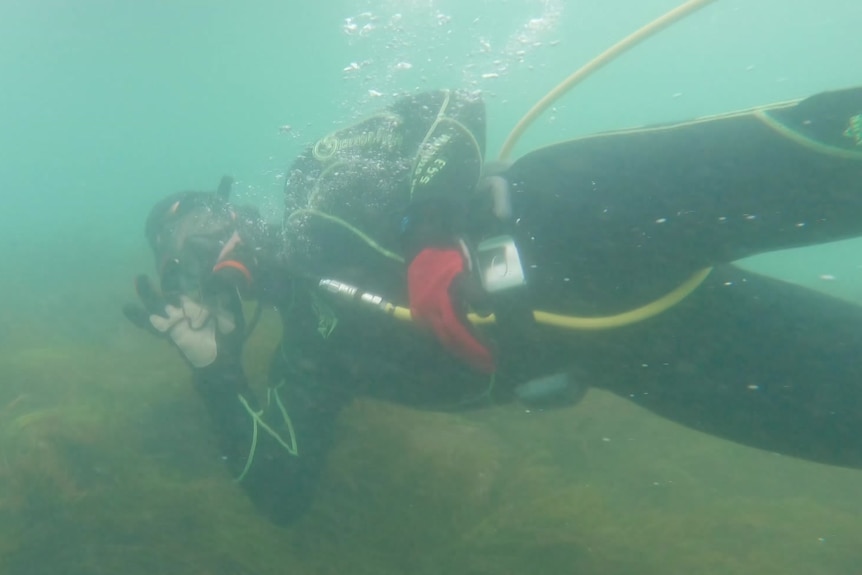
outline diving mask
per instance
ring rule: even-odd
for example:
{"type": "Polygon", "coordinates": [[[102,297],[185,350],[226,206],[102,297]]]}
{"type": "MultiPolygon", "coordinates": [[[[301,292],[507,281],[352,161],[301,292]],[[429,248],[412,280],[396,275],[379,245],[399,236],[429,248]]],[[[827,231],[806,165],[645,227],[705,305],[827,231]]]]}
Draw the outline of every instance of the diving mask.
{"type": "Polygon", "coordinates": [[[167,295],[191,294],[199,292],[233,238],[237,235],[237,216],[219,187],[220,192],[181,192],[165,198],[152,209],[146,223],[146,235],[155,258],[163,293],[167,295]]]}

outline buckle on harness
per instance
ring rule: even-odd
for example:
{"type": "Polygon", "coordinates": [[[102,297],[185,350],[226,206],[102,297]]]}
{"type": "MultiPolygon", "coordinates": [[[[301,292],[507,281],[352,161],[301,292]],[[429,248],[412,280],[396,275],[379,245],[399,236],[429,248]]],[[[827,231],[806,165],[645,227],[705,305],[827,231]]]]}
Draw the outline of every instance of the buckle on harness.
{"type": "MultiPolygon", "coordinates": [[[[481,241],[475,251],[475,267],[483,289],[488,298],[488,302],[495,315],[497,325],[502,327],[502,333],[522,333],[523,328],[534,323],[533,307],[529,296],[527,280],[514,237],[507,235],[500,235],[481,241]]],[[[502,335],[503,340],[508,336],[502,335]]]]}
{"type": "Polygon", "coordinates": [[[526,287],[526,279],[518,250],[513,238],[507,235],[502,235],[484,240],[477,245],[476,252],[477,269],[482,286],[485,292],[491,295],[521,287],[526,287]]]}

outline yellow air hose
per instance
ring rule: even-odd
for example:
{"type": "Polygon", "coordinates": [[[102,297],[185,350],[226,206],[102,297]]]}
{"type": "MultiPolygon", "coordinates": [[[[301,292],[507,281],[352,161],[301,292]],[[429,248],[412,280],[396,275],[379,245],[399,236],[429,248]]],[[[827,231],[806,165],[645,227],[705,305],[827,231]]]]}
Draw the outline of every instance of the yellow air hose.
{"type": "Polygon", "coordinates": [[[556,101],[595,72],[611,62],[623,53],[645,40],[715,0],[691,0],[670,11],[616,43],[601,54],[573,73],[549,92],[522,117],[507,137],[501,149],[499,158],[502,162],[507,160],[517,142],[530,125],[556,101]]]}
{"type": "MultiPolygon", "coordinates": [[[[661,298],[635,309],[615,315],[599,317],[580,317],[560,314],[534,309],[533,316],[535,321],[542,324],[572,330],[598,330],[616,328],[639,322],[654,317],[680,302],[697,288],[711,272],[712,268],[706,268],[696,273],[676,288],[661,298]]],[[[412,315],[409,308],[394,304],[374,294],[363,292],[354,286],[329,279],[319,281],[319,287],[341,297],[373,307],[403,321],[412,321],[412,315]]],[[[473,325],[481,325],[495,323],[495,315],[481,316],[475,313],[468,313],[467,318],[473,325]]]]}
{"type": "MultiPolygon", "coordinates": [[[[520,138],[530,125],[556,101],[596,71],[603,67],[631,48],[715,0],[689,0],[626,37],[615,44],[565,79],[547,94],[524,115],[507,137],[501,149],[499,157],[500,161],[506,161],[520,138]]],[[[556,314],[538,310],[533,311],[535,320],[540,323],[569,329],[582,330],[609,329],[636,323],[660,314],[681,301],[699,287],[713,269],[709,267],[698,271],[676,288],[660,298],[641,307],[611,316],[597,317],[579,317],[556,314]]],[[[468,317],[475,324],[494,322],[493,316],[481,317],[472,314],[468,317]]]]}

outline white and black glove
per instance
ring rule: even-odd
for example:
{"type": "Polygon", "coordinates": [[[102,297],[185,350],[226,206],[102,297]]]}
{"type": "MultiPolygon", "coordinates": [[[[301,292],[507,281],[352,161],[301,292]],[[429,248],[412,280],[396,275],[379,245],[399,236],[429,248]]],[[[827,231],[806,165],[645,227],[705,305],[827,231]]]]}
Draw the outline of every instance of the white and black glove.
{"type": "Polygon", "coordinates": [[[221,294],[205,304],[197,301],[186,295],[175,296],[170,300],[157,291],[148,277],[142,274],[135,279],[136,291],[143,306],[130,304],[122,308],[127,318],[140,328],[170,339],[193,368],[202,368],[210,366],[218,359],[220,351],[226,346],[230,347],[230,353],[235,355],[238,347],[242,347],[243,331],[241,310],[236,294],[221,294]]]}

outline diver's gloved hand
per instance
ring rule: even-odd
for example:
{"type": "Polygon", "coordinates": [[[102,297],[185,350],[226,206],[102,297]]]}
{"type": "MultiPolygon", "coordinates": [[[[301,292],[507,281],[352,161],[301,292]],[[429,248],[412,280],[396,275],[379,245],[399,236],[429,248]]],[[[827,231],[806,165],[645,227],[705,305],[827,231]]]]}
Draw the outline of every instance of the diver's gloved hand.
{"type": "Polygon", "coordinates": [[[220,348],[226,344],[226,340],[239,340],[231,343],[241,346],[242,333],[237,324],[242,321],[241,315],[231,311],[220,305],[204,305],[185,295],[178,295],[170,301],[157,291],[146,274],[136,277],[136,290],[144,307],[131,304],[124,306],[123,311],[127,318],[139,327],[170,339],[190,364],[195,368],[207,367],[216,361],[220,348]]]}
{"type": "Polygon", "coordinates": [[[422,250],[413,258],[408,269],[408,286],[411,314],[416,322],[430,328],[446,348],[480,372],[491,373],[496,370],[491,352],[473,333],[466,315],[466,302],[469,278],[469,261],[462,250],[454,247],[450,248],[429,247],[422,250]]]}

